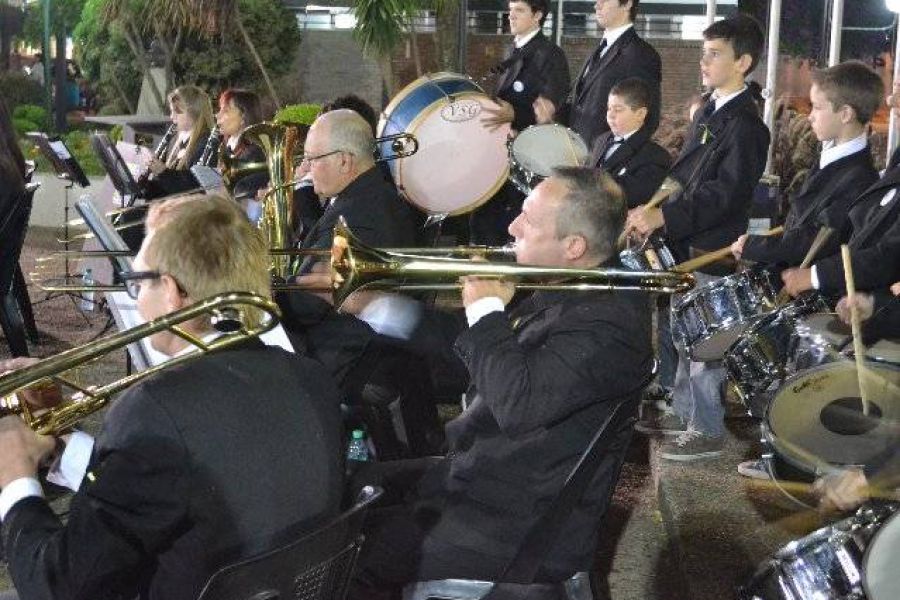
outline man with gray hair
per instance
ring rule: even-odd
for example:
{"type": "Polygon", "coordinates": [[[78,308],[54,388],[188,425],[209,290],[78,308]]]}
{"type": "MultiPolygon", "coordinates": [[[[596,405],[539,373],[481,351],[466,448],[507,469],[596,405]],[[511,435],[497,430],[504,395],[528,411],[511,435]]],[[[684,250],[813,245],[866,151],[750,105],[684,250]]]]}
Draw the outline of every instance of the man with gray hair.
{"type": "Polygon", "coordinates": [[[341,109],[322,114],[312,125],[305,140],[303,164],[309,170],[316,194],[331,199],[323,215],[304,237],[302,247],[307,248],[331,248],[333,229],[340,216],[344,218],[355,235],[368,245],[384,247],[415,246],[417,233],[414,215],[411,208],[400,199],[395,188],[374,165],[374,139],[369,125],[356,111],[341,109]]]}
{"type": "MultiPolygon", "coordinates": [[[[373,512],[351,599],[394,598],[407,582],[451,578],[497,580],[528,532],[550,505],[594,435],[618,406],[635,414],[641,393],[650,379],[653,361],[649,302],[643,292],[535,291],[507,310],[515,289],[512,282],[464,276],[462,298],[466,314],[454,332],[450,314],[430,313],[421,326],[429,328],[428,339],[452,346],[469,375],[468,407],[445,427],[450,451],[442,460],[370,463],[359,472],[355,485],[379,483],[396,503],[373,512]]],[[[521,212],[510,226],[518,264],[585,269],[617,266],[616,239],[626,219],[623,194],[608,174],[583,168],[564,168],[539,184],[525,200],[521,212]]],[[[630,425],[619,428],[584,496],[566,520],[537,576],[537,581],[556,582],[590,568],[600,523],[615,485],[631,434],[630,425]]]]}

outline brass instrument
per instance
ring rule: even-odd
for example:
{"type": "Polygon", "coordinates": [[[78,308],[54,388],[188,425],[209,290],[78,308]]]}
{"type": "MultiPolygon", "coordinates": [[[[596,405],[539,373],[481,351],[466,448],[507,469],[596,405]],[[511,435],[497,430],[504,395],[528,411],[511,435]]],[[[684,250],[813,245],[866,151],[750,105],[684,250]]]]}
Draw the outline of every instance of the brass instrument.
{"type": "Polygon", "coordinates": [[[114,395],[131,385],[163,369],[186,362],[204,354],[228,347],[247,339],[258,336],[276,327],[280,314],[276,304],[267,298],[246,292],[234,292],[214,296],[172,313],[133,328],[69,350],[28,367],[0,376],[0,417],[12,414],[21,416],[32,429],[39,434],[59,436],[83,418],[104,407],[114,395]],[[125,347],[144,338],[162,331],[169,331],[194,345],[196,350],[173,358],[162,364],[104,385],[84,387],[66,377],[66,372],[125,347]],[[39,415],[34,414],[25,401],[17,395],[25,389],[54,383],[77,391],[69,400],[39,415]],[[213,325],[223,335],[207,343],[185,330],[178,325],[208,314],[213,325]],[[255,325],[245,322],[248,312],[261,313],[262,317],[255,325]]]}
{"type": "MultiPolygon", "coordinates": [[[[172,139],[177,133],[177,126],[173,123],[168,128],[157,145],[154,151],[154,159],[162,161],[168,149],[168,146],[172,139]]],[[[137,181],[138,184],[143,184],[148,180],[152,172],[149,165],[146,170],[141,174],[137,181]]]]}
{"type": "Polygon", "coordinates": [[[459,277],[471,275],[492,278],[510,279],[516,282],[516,288],[521,290],[616,291],[638,290],[661,293],[683,293],[694,287],[693,274],[667,271],[634,271],[615,269],[581,269],[535,266],[508,263],[480,262],[448,258],[431,258],[413,254],[400,254],[366,246],[353,236],[342,218],[335,227],[331,265],[334,306],[340,306],[349,295],[360,289],[417,290],[441,290],[460,288],[459,277]]]}

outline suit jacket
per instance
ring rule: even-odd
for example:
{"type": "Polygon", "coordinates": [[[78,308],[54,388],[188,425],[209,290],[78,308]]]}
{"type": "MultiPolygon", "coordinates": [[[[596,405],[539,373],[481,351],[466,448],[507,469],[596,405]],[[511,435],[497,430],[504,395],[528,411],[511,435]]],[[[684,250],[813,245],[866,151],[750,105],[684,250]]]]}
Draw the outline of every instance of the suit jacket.
{"type": "Polygon", "coordinates": [[[395,187],[384,179],[379,168],[372,168],[359,176],[337,195],[304,239],[303,248],[330,248],[332,244],[333,229],[342,215],[354,234],[367,245],[379,247],[404,247],[415,246],[418,233],[413,212],[409,205],[401,200],[395,187]]]}
{"type": "Polygon", "coordinates": [[[683,187],[683,191],[675,194],[661,207],[664,215],[666,236],[679,262],[689,258],[691,247],[707,250],[718,249],[731,243],[747,230],[753,194],[765,166],[770,134],[759,116],[758,108],[747,89],[713,113],[705,125],[701,123],[702,111],[697,111],[685,144],[670,173],[683,187]]]}
{"type": "Polygon", "coordinates": [[[659,188],[668,173],[672,159],[667,151],[651,140],[649,134],[643,129],[636,132],[616,148],[606,161],[604,156],[614,136],[609,131],[600,135],[597,139],[592,150],[589,164],[593,165],[609,173],[622,188],[629,208],[634,208],[647,202],[659,188]]]}
{"type": "MultiPolygon", "coordinates": [[[[894,258],[900,253],[900,201],[900,169],[894,168],[886,172],[883,177],[866,190],[853,204],[850,210],[850,220],[852,231],[848,244],[851,250],[851,260],[856,288],[861,291],[874,290],[889,286],[900,278],[894,258]],[[893,191],[894,196],[884,203],[887,194],[893,191]]],[[[819,282],[819,289],[827,295],[844,295],[846,287],[841,255],[837,254],[814,261],[819,282]]]]}
{"type": "MultiPolygon", "coordinates": [[[[874,303],[873,317],[863,323],[863,336],[865,345],[870,345],[881,339],[889,339],[900,342],[900,299],[892,294],[887,290],[879,290],[873,293],[874,303]]],[[[897,267],[898,260],[894,258],[894,272],[900,281],[900,271],[897,267]]]]}
{"type": "Polygon", "coordinates": [[[87,476],[73,499],[67,523],[62,524],[43,498],[27,498],[15,504],[2,524],[3,542],[12,577],[21,598],[158,598],[194,600],[208,577],[219,567],[293,539],[339,512],[342,489],[342,438],[337,394],[333,384],[314,362],[254,340],[165,370],[134,386],[111,406],[96,444],[87,476]]]}
{"type": "MultiPolygon", "coordinates": [[[[459,335],[454,347],[468,371],[476,398],[462,415],[446,426],[450,447],[448,458],[425,474],[420,483],[418,512],[432,515],[436,523],[427,536],[454,547],[504,559],[512,557],[530,527],[546,509],[605,418],[621,403],[636,402],[652,374],[652,356],[649,301],[643,293],[603,293],[535,292],[509,313],[491,313],[459,335]]],[[[599,524],[617,479],[631,429],[621,432],[578,508],[574,510],[550,556],[549,569],[571,572],[590,565],[599,524]]]]}
{"type": "Polygon", "coordinates": [[[511,104],[515,112],[512,128],[520,132],[535,123],[533,104],[539,95],[553,102],[555,107],[560,107],[564,101],[570,85],[568,63],[562,49],[548,39],[539,31],[526,45],[516,50],[500,65],[504,67],[500,74],[495,88],[497,96],[511,104]]]}
{"type": "Polygon", "coordinates": [[[823,169],[815,169],[791,201],[791,206],[785,222],[785,233],[780,236],[749,235],[744,247],[742,258],[753,261],[790,266],[800,265],[821,227],[826,225],[836,230],[818,253],[819,257],[829,256],[839,251],[840,243],[848,238],[850,230],[849,207],[857,197],[878,179],[869,146],[829,164],[823,169]]]}
{"type": "Polygon", "coordinates": [[[661,83],[661,62],[658,52],[648,43],[639,37],[632,27],[612,44],[601,59],[592,66],[586,76],[582,77],[590,61],[590,56],[583,65],[566,101],[558,115],[559,122],[567,125],[579,134],[590,148],[598,135],[609,130],[606,118],[608,96],[612,87],[621,80],[631,77],[638,77],[650,84],[654,91],[654,97],[644,127],[650,136],[658,127],[661,101],[660,87],[661,83]]]}

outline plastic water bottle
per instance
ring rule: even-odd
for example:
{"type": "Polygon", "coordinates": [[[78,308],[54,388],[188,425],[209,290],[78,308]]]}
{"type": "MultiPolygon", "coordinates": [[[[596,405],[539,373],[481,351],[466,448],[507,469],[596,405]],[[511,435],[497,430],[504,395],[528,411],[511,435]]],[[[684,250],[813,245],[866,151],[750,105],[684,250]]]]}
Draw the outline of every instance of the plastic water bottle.
{"type": "MultiPolygon", "coordinates": [[[[91,290],[92,291],[83,291],[81,294],[80,307],[82,311],[90,312],[94,310],[95,306],[95,292],[91,290]]],[[[91,268],[85,268],[82,278],[82,285],[85,287],[93,287],[95,284],[91,268]]]]}
{"type": "Polygon", "coordinates": [[[350,461],[364,462],[369,460],[369,454],[364,431],[360,429],[356,429],[352,431],[351,440],[349,441],[347,453],[347,460],[350,461]]]}

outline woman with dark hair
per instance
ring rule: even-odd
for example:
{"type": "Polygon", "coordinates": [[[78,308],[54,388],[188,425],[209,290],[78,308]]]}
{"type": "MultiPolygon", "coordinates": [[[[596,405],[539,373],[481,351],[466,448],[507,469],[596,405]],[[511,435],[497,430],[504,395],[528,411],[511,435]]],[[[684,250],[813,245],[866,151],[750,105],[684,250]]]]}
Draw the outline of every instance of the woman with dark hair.
{"type": "MultiPolygon", "coordinates": [[[[230,153],[231,158],[239,164],[265,162],[266,158],[264,151],[258,146],[247,141],[239,135],[246,127],[263,121],[262,110],[258,96],[253,91],[237,88],[228,88],[219,95],[219,109],[216,115],[216,123],[221,133],[225,152],[230,153]]],[[[268,172],[261,172],[239,178],[233,190],[235,197],[254,199],[258,190],[268,185],[268,172]]]]}
{"type": "Polygon", "coordinates": [[[19,147],[17,137],[10,114],[4,101],[0,97],[0,232],[3,232],[14,204],[21,195],[25,182],[26,165],[24,157],[19,147]]]}
{"type": "Polygon", "coordinates": [[[200,160],[210,135],[213,122],[211,102],[205,91],[193,85],[186,85],[178,88],[169,94],[168,99],[172,124],[167,142],[151,160],[149,164],[148,177],[141,180],[142,196],[147,199],[151,199],[195,189],[197,185],[189,169],[200,160]]]}

